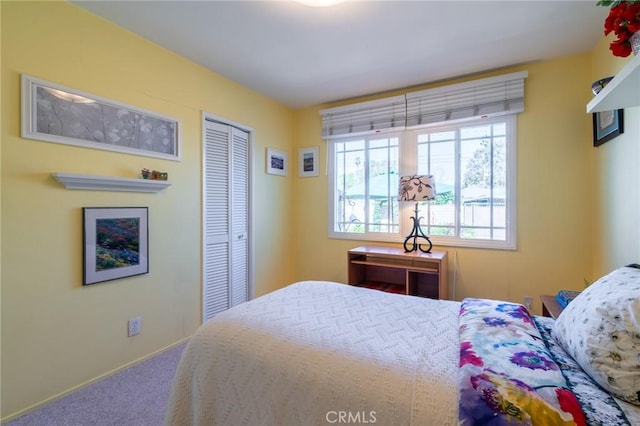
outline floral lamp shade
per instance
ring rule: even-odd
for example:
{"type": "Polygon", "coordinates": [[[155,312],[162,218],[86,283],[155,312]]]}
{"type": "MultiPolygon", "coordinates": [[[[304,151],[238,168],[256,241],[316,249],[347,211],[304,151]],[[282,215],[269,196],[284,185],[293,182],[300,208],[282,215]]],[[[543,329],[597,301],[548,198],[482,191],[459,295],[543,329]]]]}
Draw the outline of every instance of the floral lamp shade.
{"type": "Polygon", "coordinates": [[[436,195],[435,178],[431,175],[407,175],[401,177],[400,180],[398,198],[399,201],[426,201],[435,199],[436,195]]]}
{"type": "Polygon", "coordinates": [[[400,178],[398,197],[398,201],[411,201],[415,202],[415,207],[414,214],[411,218],[413,222],[413,228],[411,232],[405,239],[403,246],[407,253],[420,250],[424,253],[431,253],[432,244],[428,236],[422,230],[420,226],[421,217],[419,217],[418,202],[435,199],[436,195],[435,180],[432,175],[407,175],[400,178]]]}

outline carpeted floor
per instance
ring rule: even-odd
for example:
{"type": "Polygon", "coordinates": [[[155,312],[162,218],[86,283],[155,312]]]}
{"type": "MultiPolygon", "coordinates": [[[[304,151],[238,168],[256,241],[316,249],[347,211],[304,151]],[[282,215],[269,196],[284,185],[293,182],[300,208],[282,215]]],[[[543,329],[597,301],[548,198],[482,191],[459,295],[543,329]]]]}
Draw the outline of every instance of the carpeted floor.
{"type": "Polygon", "coordinates": [[[162,426],[172,380],[185,344],[183,344],[159,354],[154,357],[70,394],[9,422],[2,424],[6,426],[162,426]]]}

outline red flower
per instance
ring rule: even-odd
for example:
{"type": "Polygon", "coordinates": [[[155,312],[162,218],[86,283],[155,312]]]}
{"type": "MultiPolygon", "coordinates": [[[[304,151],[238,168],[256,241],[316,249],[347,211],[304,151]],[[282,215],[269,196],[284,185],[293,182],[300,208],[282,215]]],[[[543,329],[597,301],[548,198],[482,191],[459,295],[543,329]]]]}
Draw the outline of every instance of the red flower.
{"type": "Polygon", "coordinates": [[[632,52],[632,48],[628,39],[618,39],[610,43],[610,49],[614,56],[625,57],[629,56],[632,52]]]}
{"type": "Polygon", "coordinates": [[[605,20],[604,25],[604,34],[608,35],[613,32],[618,38],[610,44],[610,49],[615,56],[625,57],[630,55],[632,51],[631,45],[629,39],[634,33],[640,31],[640,2],[637,0],[629,0],[627,1],[599,1],[598,5],[607,6],[612,5],[609,14],[605,20]]]}
{"type": "Polygon", "coordinates": [[[623,13],[622,17],[626,23],[626,29],[632,34],[640,30],[640,2],[635,4],[629,4],[627,8],[623,13]]]}
{"type": "Polygon", "coordinates": [[[624,21],[623,18],[623,13],[626,9],[626,3],[623,2],[612,8],[611,9],[609,14],[605,20],[604,26],[605,30],[605,35],[607,35],[613,31],[616,35],[620,29],[624,21]]]}

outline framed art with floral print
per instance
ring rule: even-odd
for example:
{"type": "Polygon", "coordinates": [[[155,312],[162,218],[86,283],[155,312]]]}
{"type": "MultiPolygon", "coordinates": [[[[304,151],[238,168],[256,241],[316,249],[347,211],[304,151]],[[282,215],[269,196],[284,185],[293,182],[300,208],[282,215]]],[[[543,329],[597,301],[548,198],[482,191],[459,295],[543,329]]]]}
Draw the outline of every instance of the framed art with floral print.
{"type": "Polygon", "coordinates": [[[622,109],[607,111],[593,113],[593,143],[595,147],[599,146],[606,142],[623,133],[624,129],[624,119],[623,109],[622,109]]]}
{"type": "Polygon", "coordinates": [[[102,208],[84,207],[83,212],[83,244],[84,248],[83,257],[83,285],[93,284],[148,273],[149,269],[148,254],[148,207],[132,207],[102,208]]]}
{"type": "Polygon", "coordinates": [[[180,123],[178,120],[111,100],[45,81],[22,74],[21,137],[30,139],[151,157],[181,161],[180,123]]]}

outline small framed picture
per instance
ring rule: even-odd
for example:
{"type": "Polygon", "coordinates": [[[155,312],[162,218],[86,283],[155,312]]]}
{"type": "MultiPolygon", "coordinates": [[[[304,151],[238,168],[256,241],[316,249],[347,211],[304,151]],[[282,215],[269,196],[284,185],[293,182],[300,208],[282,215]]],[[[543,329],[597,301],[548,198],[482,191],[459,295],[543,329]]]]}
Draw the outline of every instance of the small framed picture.
{"type": "Polygon", "coordinates": [[[617,110],[606,111],[593,113],[593,143],[595,147],[599,146],[624,132],[623,121],[624,114],[622,109],[617,110]]]}
{"type": "Polygon", "coordinates": [[[299,149],[299,157],[298,161],[299,171],[299,177],[311,177],[318,176],[318,161],[319,151],[318,147],[307,147],[299,149]]]}
{"type": "Polygon", "coordinates": [[[283,176],[287,176],[288,163],[287,158],[287,153],[283,151],[278,150],[271,148],[267,148],[266,163],[266,170],[268,174],[271,174],[283,176]]]}
{"type": "Polygon", "coordinates": [[[149,272],[148,251],[148,207],[97,208],[85,207],[83,211],[83,238],[84,252],[83,285],[87,285],[136,275],[145,274],[149,272]]]}

